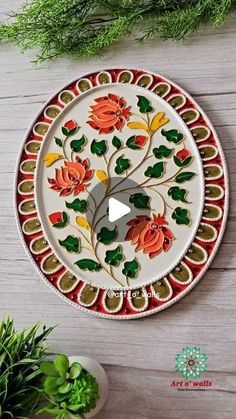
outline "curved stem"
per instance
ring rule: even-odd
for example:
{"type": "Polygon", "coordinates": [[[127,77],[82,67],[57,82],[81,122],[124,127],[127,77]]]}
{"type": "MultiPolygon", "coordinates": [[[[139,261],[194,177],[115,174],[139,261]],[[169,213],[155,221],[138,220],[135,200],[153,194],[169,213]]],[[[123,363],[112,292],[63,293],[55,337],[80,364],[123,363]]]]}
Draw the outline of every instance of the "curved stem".
{"type": "Polygon", "coordinates": [[[70,159],[67,154],[66,151],[66,146],[67,140],[71,137],[66,137],[63,142],[62,147],[64,156],[66,160],[70,161],[70,159]]]}

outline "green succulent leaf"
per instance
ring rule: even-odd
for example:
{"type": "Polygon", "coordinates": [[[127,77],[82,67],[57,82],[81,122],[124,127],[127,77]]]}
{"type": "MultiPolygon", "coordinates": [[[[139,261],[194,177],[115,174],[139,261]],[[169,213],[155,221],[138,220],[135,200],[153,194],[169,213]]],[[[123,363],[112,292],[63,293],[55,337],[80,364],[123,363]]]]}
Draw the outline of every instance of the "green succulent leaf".
{"type": "Polygon", "coordinates": [[[87,141],[86,137],[83,135],[80,139],[76,139],[72,141],[71,140],[70,146],[73,151],[77,153],[83,150],[84,147],[87,141]]]}
{"type": "Polygon", "coordinates": [[[164,158],[168,158],[172,155],[173,151],[173,149],[171,149],[163,145],[161,145],[158,147],[153,149],[153,153],[156,158],[159,159],[164,158]]]}
{"type": "Polygon", "coordinates": [[[55,377],[47,376],[44,382],[44,388],[45,392],[49,395],[53,395],[57,393],[58,389],[57,381],[57,377],[55,377]]]}
{"type": "Polygon", "coordinates": [[[189,217],[189,211],[186,209],[180,208],[182,207],[177,207],[172,214],[172,218],[175,220],[176,224],[181,225],[188,225],[191,223],[191,219],[189,217]]]}
{"type": "Polygon", "coordinates": [[[145,176],[153,178],[158,178],[162,177],[163,174],[165,170],[164,166],[164,162],[160,162],[153,165],[154,166],[149,166],[146,170],[144,174],[145,174],[145,176]]]}
{"type": "Polygon", "coordinates": [[[71,235],[70,235],[65,238],[67,239],[62,240],[58,240],[60,245],[65,248],[68,252],[75,253],[79,253],[81,249],[81,243],[80,239],[71,235]]]}
{"type": "Polygon", "coordinates": [[[115,135],[112,140],[112,145],[118,150],[121,148],[122,144],[121,140],[117,137],[115,135]]]}
{"type": "Polygon", "coordinates": [[[179,174],[175,177],[175,181],[178,183],[183,183],[183,182],[191,180],[195,175],[195,173],[191,172],[183,172],[179,174]]]}
{"type": "Polygon", "coordinates": [[[138,101],[137,106],[139,107],[139,111],[142,113],[146,113],[153,112],[153,107],[151,105],[149,101],[146,97],[139,95],[137,95],[138,101]]]}
{"type": "Polygon", "coordinates": [[[102,156],[106,153],[107,149],[106,142],[105,140],[98,141],[94,139],[91,144],[91,147],[90,147],[92,154],[94,154],[100,157],[101,156],[102,156]]]}
{"type": "Polygon", "coordinates": [[[71,365],[70,370],[69,377],[70,379],[74,379],[78,378],[82,371],[82,366],[77,362],[75,362],[71,365]]]}
{"type": "Polygon", "coordinates": [[[190,164],[193,158],[194,157],[190,156],[183,161],[179,160],[176,156],[174,156],[174,160],[175,164],[179,167],[185,167],[190,164]]]}
{"type": "Polygon", "coordinates": [[[62,220],[64,221],[53,224],[53,227],[56,228],[63,228],[67,225],[68,221],[68,217],[67,213],[63,211],[62,214],[62,220]]]}
{"type": "Polygon", "coordinates": [[[110,244],[116,239],[117,235],[117,231],[116,227],[112,230],[110,230],[106,227],[102,227],[100,231],[97,235],[97,240],[105,245],[109,245],[110,244]]]}
{"type": "Polygon", "coordinates": [[[186,197],[187,192],[186,190],[181,188],[177,186],[173,186],[175,187],[171,187],[168,191],[168,195],[171,196],[172,199],[176,201],[181,201],[186,203],[187,202],[186,197]]]}
{"type": "Polygon", "coordinates": [[[121,174],[125,172],[130,166],[130,162],[129,159],[122,158],[124,157],[122,156],[121,156],[116,160],[116,164],[115,171],[117,174],[121,174]]]}
{"type": "Polygon", "coordinates": [[[54,364],[56,369],[59,373],[61,376],[65,376],[69,367],[69,360],[67,356],[63,354],[60,354],[56,356],[54,360],[54,364]]]}
{"type": "Polygon", "coordinates": [[[161,134],[168,140],[166,141],[172,142],[176,144],[178,144],[182,141],[184,136],[181,132],[176,129],[167,130],[163,129],[162,128],[161,134]]]}
{"type": "Polygon", "coordinates": [[[129,278],[136,278],[138,269],[139,269],[139,265],[135,257],[132,261],[128,261],[124,263],[124,267],[122,271],[123,275],[124,275],[129,278]]]}
{"type": "Polygon", "coordinates": [[[65,203],[67,208],[69,209],[73,209],[75,212],[79,212],[82,213],[86,212],[87,208],[87,201],[85,199],[81,199],[77,198],[73,200],[74,201],[70,203],[68,202],[65,203]]]}
{"type": "Polygon", "coordinates": [[[121,246],[119,245],[113,250],[106,251],[106,253],[105,262],[108,264],[116,267],[119,266],[120,262],[122,261],[123,257],[121,249],[121,246]]]}
{"type": "Polygon", "coordinates": [[[58,372],[55,367],[52,361],[44,361],[40,363],[40,369],[45,375],[50,376],[56,377],[58,376],[58,372]]]}
{"type": "Polygon", "coordinates": [[[149,204],[150,200],[150,197],[149,196],[142,193],[134,193],[136,194],[132,194],[129,199],[129,202],[135,206],[135,208],[142,209],[148,209],[150,208],[149,204]]]}
{"type": "Polygon", "coordinates": [[[62,147],[63,143],[61,139],[57,137],[54,137],[55,141],[56,144],[60,147],[62,147]]]}
{"type": "Polygon", "coordinates": [[[91,259],[90,259],[84,258],[86,259],[81,259],[76,262],[75,264],[81,269],[86,271],[87,270],[92,272],[93,271],[98,271],[103,267],[99,263],[91,259]]]}
{"type": "Polygon", "coordinates": [[[69,392],[72,386],[72,384],[66,381],[60,386],[59,385],[58,392],[61,394],[65,394],[69,392]]]}

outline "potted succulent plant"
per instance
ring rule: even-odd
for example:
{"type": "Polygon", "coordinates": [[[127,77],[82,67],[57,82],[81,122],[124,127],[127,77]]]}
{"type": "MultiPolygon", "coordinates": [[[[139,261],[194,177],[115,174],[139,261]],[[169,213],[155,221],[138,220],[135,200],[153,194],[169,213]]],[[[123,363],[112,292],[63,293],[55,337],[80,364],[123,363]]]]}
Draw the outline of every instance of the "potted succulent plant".
{"type": "Polygon", "coordinates": [[[108,384],[106,374],[103,368],[95,361],[89,358],[83,357],[73,357],[69,358],[63,354],[59,354],[51,361],[43,361],[40,365],[40,370],[45,376],[43,384],[42,394],[49,402],[49,404],[40,409],[38,413],[46,412],[58,419],[87,419],[93,417],[103,406],[106,400],[108,384]]]}

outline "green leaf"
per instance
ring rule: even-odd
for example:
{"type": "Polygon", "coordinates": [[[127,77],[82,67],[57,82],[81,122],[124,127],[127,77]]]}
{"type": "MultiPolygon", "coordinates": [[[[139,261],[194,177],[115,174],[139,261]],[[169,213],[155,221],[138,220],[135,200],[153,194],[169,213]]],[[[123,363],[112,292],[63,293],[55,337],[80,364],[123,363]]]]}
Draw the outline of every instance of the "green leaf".
{"type": "Polygon", "coordinates": [[[84,198],[83,200],[78,198],[75,198],[73,202],[69,203],[70,202],[65,202],[66,206],[68,209],[72,209],[76,212],[78,212],[82,213],[86,212],[87,208],[87,202],[84,198]]]}
{"type": "Polygon", "coordinates": [[[59,373],[61,376],[65,376],[69,367],[69,361],[67,356],[63,354],[60,354],[56,356],[54,360],[54,364],[56,369],[59,373]]]}
{"type": "Polygon", "coordinates": [[[86,144],[86,137],[83,135],[80,139],[76,139],[72,141],[71,140],[70,146],[73,151],[78,153],[79,152],[83,149],[85,144],[86,144]]]}
{"type": "Polygon", "coordinates": [[[174,142],[176,144],[180,143],[182,140],[184,136],[181,132],[176,129],[166,130],[162,129],[161,134],[170,142],[174,142]]]}
{"type": "Polygon", "coordinates": [[[153,165],[154,166],[149,166],[146,170],[144,174],[146,175],[144,176],[155,178],[160,178],[163,174],[165,169],[164,168],[164,162],[160,162],[153,165]]]}
{"type": "Polygon", "coordinates": [[[179,160],[176,156],[174,156],[174,160],[175,164],[179,167],[184,167],[190,164],[193,158],[193,157],[190,156],[183,161],[179,160]]]}
{"type": "Polygon", "coordinates": [[[67,213],[63,211],[62,213],[62,217],[63,221],[58,223],[53,224],[53,227],[58,228],[64,228],[66,225],[68,221],[68,217],[67,213]]]}
{"type": "Polygon", "coordinates": [[[181,187],[175,186],[173,187],[171,187],[168,191],[168,195],[172,197],[173,200],[178,201],[187,202],[186,197],[187,191],[184,189],[179,188],[181,187]]]}
{"type": "Polygon", "coordinates": [[[112,140],[112,144],[117,150],[121,148],[122,144],[121,140],[117,137],[115,135],[112,140]]]}
{"type": "Polygon", "coordinates": [[[121,174],[123,173],[130,167],[130,163],[129,159],[127,159],[123,158],[123,155],[121,156],[116,160],[116,164],[115,171],[117,174],[121,174]]]}
{"type": "Polygon", "coordinates": [[[118,246],[114,250],[110,250],[106,252],[105,262],[108,264],[116,267],[119,266],[120,262],[122,261],[123,257],[121,250],[121,246],[120,245],[118,246]]]}
{"type": "Polygon", "coordinates": [[[172,214],[172,218],[176,221],[176,224],[181,225],[188,225],[192,222],[191,221],[189,217],[189,211],[186,209],[180,208],[182,207],[177,207],[172,214]]]}
{"type": "Polygon", "coordinates": [[[131,278],[135,278],[137,275],[137,270],[139,269],[139,265],[136,259],[135,258],[131,261],[128,261],[124,263],[124,267],[122,271],[122,272],[126,277],[131,278]]]}
{"type": "Polygon", "coordinates": [[[140,193],[135,193],[130,196],[129,201],[132,204],[134,204],[135,208],[143,209],[147,209],[151,208],[149,206],[150,197],[147,195],[140,193]]]}
{"type": "Polygon", "coordinates": [[[81,246],[80,239],[71,235],[68,235],[65,240],[58,240],[60,245],[65,248],[66,248],[67,251],[73,253],[79,253],[81,249],[81,246]]]}
{"type": "Polygon", "coordinates": [[[114,230],[110,230],[106,227],[102,227],[100,231],[97,235],[97,240],[105,245],[109,245],[110,244],[116,239],[117,235],[117,230],[115,227],[114,230]]]}
{"type": "Polygon", "coordinates": [[[138,101],[137,106],[138,106],[141,113],[146,113],[153,112],[153,108],[150,103],[148,99],[147,98],[143,96],[137,95],[138,101]]]}
{"type": "Polygon", "coordinates": [[[158,147],[153,149],[153,152],[154,156],[158,159],[165,158],[169,158],[173,152],[173,149],[167,148],[166,146],[162,145],[161,145],[158,147]]]}
{"type": "Polygon", "coordinates": [[[55,142],[58,146],[62,147],[63,143],[61,139],[57,137],[54,137],[55,141],[55,142]]]}
{"type": "Polygon", "coordinates": [[[97,141],[94,139],[92,142],[90,149],[91,149],[92,154],[94,154],[100,157],[100,156],[104,155],[107,150],[106,142],[105,140],[97,141]]]}
{"type": "Polygon", "coordinates": [[[86,270],[91,271],[99,271],[102,267],[99,263],[91,259],[81,259],[75,263],[79,268],[86,271],[86,270]]]}
{"type": "Polygon", "coordinates": [[[74,379],[78,378],[82,371],[82,366],[77,362],[75,362],[71,365],[70,370],[69,377],[70,379],[74,379]]]}
{"type": "Polygon", "coordinates": [[[141,147],[135,144],[135,142],[136,136],[134,135],[130,137],[129,137],[126,143],[126,146],[131,149],[136,150],[141,148],[141,147]]]}
{"type": "Polygon", "coordinates": [[[176,176],[175,181],[178,183],[183,183],[183,182],[191,180],[195,175],[195,173],[191,172],[184,172],[180,173],[180,174],[176,176]]]}
{"type": "Polygon", "coordinates": [[[74,135],[77,131],[78,129],[78,127],[72,128],[74,129],[69,130],[65,127],[62,127],[62,133],[67,137],[74,135]]]}
{"type": "Polygon", "coordinates": [[[69,392],[72,386],[72,384],[66,381],[58,388],[58,392],[61,394],[65,394],[69,392]]]}
{"type": "Polygon", "coordinates": [[[57,377],[58,375],[58,373],[53,363],[54,362],[48,361],[44,361],[40,363],[40,369],[45,375],[50,376],[57,377]]]}
{"type": "Polygon", "coordinates": [[[49,376],[45,379],[44,384],[44,389],[47,394],[50,395],[56,394],[58,390],[58,386],[56,381],[58,380],[56,379],[58,378],[49,376]]]}

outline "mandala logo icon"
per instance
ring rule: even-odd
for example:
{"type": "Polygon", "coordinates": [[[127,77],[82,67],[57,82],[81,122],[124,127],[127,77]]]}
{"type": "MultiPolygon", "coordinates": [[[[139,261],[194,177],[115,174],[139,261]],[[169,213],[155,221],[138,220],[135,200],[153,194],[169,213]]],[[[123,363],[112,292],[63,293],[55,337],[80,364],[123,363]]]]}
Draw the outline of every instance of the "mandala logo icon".
{"type": "Polygon", "coordinates": [[[192,377],[196,379],[197,378],[207,369],[207,363],[206,365],[207,357],[204,353],[202,353],[199,347],[189,348],[190,347],[185,347],[180,354],[177,354],[176,359],[177,363],[176,364],[176,370],[181,373],[184,378],[188,379],[192,377]]]}

